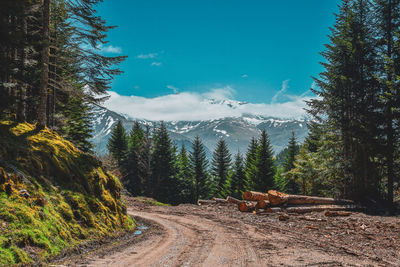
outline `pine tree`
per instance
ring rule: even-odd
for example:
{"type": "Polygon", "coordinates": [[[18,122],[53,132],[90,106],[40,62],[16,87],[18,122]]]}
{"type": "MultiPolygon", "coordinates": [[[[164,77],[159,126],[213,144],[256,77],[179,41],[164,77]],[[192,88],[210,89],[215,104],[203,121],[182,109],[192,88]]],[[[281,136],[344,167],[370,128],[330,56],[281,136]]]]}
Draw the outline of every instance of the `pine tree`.
{"type": "Polygon", "coordinates": [[[208,198],[210,194],[210,183],[208,174],[207,170],[208,166],[208,163],[205,150],[203,145],[199,137],[197,135],[192,143],[192,150],[189,156],[191,170],[194,176],[195,187],[194,192],[194,200],[196,201],[201,198],[208,198]]]}
{"type": "Polygon", "coordinates": [[[220,139],[217,144],[214,153],[213,152],[212,168],[211,168],[213,179],[215,195],[219,197],[226,197],[227,194],[229,194],[229,189],[226,184],[228,179],[231,165],[231,155],[226,144],[225,140],[220,139]]]}
{"type": "Polygon", "coordinates": [[[126,185],[127,190],[134,196],[142,195],[144,191],[143,171],[139,165],[141,154],[143,147],[144,133],[138,121],[135,121],[131,131],[128,138],[128,148],[127,157],[123,165],[124,178],[123,181],[126,185]]]}
{"type": "Polygon", "coordinates": [[[256,168],[256,173],[254,181],[254,190],[262,192],[266,192],[274,187],[274,177],[275,171],[273,158],[273,154],[269,139],[265,129],[264,129],[261,134],[260,138],[258,142],[258,147],[257,151],[255,164],[256,168]]]}
{"type": "MultiPolygon", "coordinates": [[[[357,0],[348,0],[343,2],[330,37],[330,44],[326,45],[326,49],[322,54],[327,61],[322,64],[325,70],[316,81],[319,89],[313,91],[320,97],[310,102],[310,112],[316,121],[323,122],[329,135],[331,133],[339,136],[341,160],[338,162],[344,171],[344,178],[347,184],[342,196],[360,200],[366,195],[376,195],[377,181],[376,169],[372,160],[376,155],[374,150],[376,141],[376,111],[377,99],[376,90],[377,86],[376,75],[376,57],[373,32],[369,1],[357,0]]],[[[333,155],[339,155],[335,151],[333,155]]]]}
{"type": "Polygon", "coordinates": [[[190,164],[189,156],[188,156],[184,145],[183,143],[180,152],[178,155],[177,166],[177,177],[179,181],[180,189],[179,187],[180,197],[180,202],[187,203],[195,203],[195,183],[194,178],[190,164]]]}
{"type": "Polygon", "coordinates": [[[175,159],[174,149],[169,136],[166,128],[164,122],[161,122],[160,127],[156,129],[153,139],[154,143],[154,148],[152,153],[152,157],[151,166],[152,174],[151,179],[153,187],[153,197],[162,202],[174,204],[177,204],[178,193],[176,189],[178,184],[176,178],[175,159]]]}
{"type": "Polygon", "coordinates": [[[150,135],[151,135],[150,130],[150,126],[147,124],[144,132],[143,145],[139,155],[139,161],[138,165],[142,175],[143,187],[144,195],[149,196],[151,196],[153,191],[153,186],[151,178],[152,170],[151,171],[152,153],[153,141],[150,135]]]}
{"type": "Polygon", "coordinates": [[[395,166],[400,128],[396,122],[400,119],[400,54],[400,43],[399,39],[400,25],[399,19],[400,15],[400,0],[374,0],[375,10],[374,16],[377,24],[377,48],[379,55],[378,61],[379,65],[378,75],[380,84],[378,109],[383,111],[380,115],[380,133],[382,148],[382,155],[386,165],[387,187],[387,199],[390,204],[393,203],[394,181],[395,176],[398,176],[398,172],[396,173],[397,166],[395,166]]]}
{"type": "Polygon", "coordinates": [[[117,125],[114,128],[108,141],[107,147],[109,151],[109,152],[112,156],[117,162],[119,166],[122,166],[124,161],[125,160],[128,148],[127,142],[127,138],[126,133],[121,121],[118,121],[117,125]]]}
{"type": "Polygon", "coordinates": [[[75,146],[85,152],[92,152],[93,144],[89,140],[92,136],[92,118],[91,107],[84,102],[80,98],[72,97],[68,97],[68,101],[62,111],[64,119],[59,132],[66,136],[65,138],[75,144],[75,146]]]}
{"type": "MultiPolygon", "coordinates": [[[[297,144],[294,132],[292,132],[292,135],[289,141],[289,142],[286,153],[285,158],[283,165],[283,170],[284,172],[288,172],[295,167],[294,165],[295,157],[299,152],[299,148],[297,144]]],[[[286,177],[285,186],[285,192],[292,194],[297,194],[299,190],[298,186],[295,180],[289,177],[286,177]]]]}
{"type": "Polygon", "coordinates": [[[245,174],[247,183],[246,190],[255,190],[256,169],[256,160],[257,156],[258,146],[257,140],[253,137],[250,142],[247,153],[246,152],[245,169],[245,174]]]}
{"type": "Polygon", "coordinates": [[[247,188],[247,183],[244,169],[243,158],[239,151],[235,156],[235,159],[229,181],[230,189],[230,195],[236,198],[241,198],[246,190],[247,188]]]}

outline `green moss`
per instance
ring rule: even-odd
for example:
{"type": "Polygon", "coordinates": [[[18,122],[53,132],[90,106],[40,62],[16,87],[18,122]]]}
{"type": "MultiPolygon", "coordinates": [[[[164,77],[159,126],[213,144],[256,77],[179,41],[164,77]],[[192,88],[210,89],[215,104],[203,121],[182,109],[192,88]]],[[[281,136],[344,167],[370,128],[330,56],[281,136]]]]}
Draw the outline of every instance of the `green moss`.
{"type": "Polygon", "coordinates": [[[156,200],[152,198],[144,197],[136,197],[137,200],[144,202],[152,206],[170,206],[170,204],[166,204],[161,202],[159,202],[156,200]]]}
{"type": "Polygon", "coordinates": [[[16,263],[13,253],[10,249],[4,249],[0,247],[0,266],[4,266],[11,265],[16,263]]]}
{"type": "Polygon", "coordinates": [[[8,121],[0,121],[0,188],[0,266],[4,266],[41,260],[57,255],[65,248],[77,245],[88,238],[92,239],[99,238],[121,229],[132,229],[135,225],[131,218],[126,215],[126,209],[120,200],[121,185],[118,179],[104,170],[98,160],[91,156],[83,153],[58,135],[46,129],[40,131],[30,124],[18,124],[8,121]],[[28,195],[24,195],[21,190],[26,190],[28,195]]]}

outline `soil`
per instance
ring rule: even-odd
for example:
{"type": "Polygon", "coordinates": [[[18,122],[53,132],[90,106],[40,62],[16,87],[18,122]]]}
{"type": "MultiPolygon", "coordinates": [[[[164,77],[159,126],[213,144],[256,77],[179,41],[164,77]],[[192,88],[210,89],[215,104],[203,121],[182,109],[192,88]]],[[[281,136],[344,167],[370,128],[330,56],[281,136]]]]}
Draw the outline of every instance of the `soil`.
{"type": "Polygon", "coordinates": [[[117,241],[82,255],[72,256],[57,265],[70,266],[400,266],[400,219],[396,217],[373,216],[362,213],[354,213],[345,217],[326,217],[323,212],[315,212],[301,215],[277,213],[265,214],[242,213],[238,211],[236,205],[228,204],[219,204],[200,206],[187,204],[176,206],[153,206],[128,197],[128,213],[137,219],[138,223],[149,227],[141,235],[122,237],[117,241]]]}

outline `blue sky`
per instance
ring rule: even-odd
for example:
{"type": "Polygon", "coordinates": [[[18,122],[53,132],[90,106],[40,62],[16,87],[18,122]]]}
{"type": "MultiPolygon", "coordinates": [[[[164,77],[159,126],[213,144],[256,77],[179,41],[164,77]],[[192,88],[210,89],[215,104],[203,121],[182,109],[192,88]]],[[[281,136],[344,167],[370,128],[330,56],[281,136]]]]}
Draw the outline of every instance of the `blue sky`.
{"type": "Polygon", "coordinates": [[[340,0],[209,0],[132,0],[128,1],[116,0],[105,0],[99,7],[99,13],[111,25],[118,25],[117,29],[110,30],[108,42],[103,48],[104,53],[111,55],[127,55],[128,59],[120,66],[125,73],[115,79],[112,85],[112,90],[119,95],[129,96],[134,95],[147,100],[167,96],[178,92],[205,95],[216,90],[225,90],[225,97],[253,103],[281,103],[289,101],[295,96],[304,96],[312,84],[311,76],[317,76],[323,69],[318,63],[323,60],[319,53],[328,41],[329,28],[334,24],[334,15],[340,0]]]}

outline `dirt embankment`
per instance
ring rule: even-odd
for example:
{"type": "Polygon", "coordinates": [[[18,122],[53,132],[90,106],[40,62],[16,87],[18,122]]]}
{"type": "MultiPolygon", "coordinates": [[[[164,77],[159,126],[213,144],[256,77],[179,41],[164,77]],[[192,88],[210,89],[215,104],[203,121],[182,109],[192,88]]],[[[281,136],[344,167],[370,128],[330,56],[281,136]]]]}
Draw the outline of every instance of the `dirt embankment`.
{"type": "Polygon", "coordinates": [[[128,205],[128,213],[142,221],[150,228],[141,235],[79,258],[71,259],[64,265],[107,266],[400,266],[400,219],[393,217],[370,216],[360,213],[354,213],[348,217],[327,217],[322,213],[314,213],[303,215],[290,215],[286,221],[279,221],[279,214],[257,215],[249,213],[242,213],[230,205],[201,206],[189,205],[182,205],[175,207],[157,207],[138,204],[132,199],[128,205]]]}

